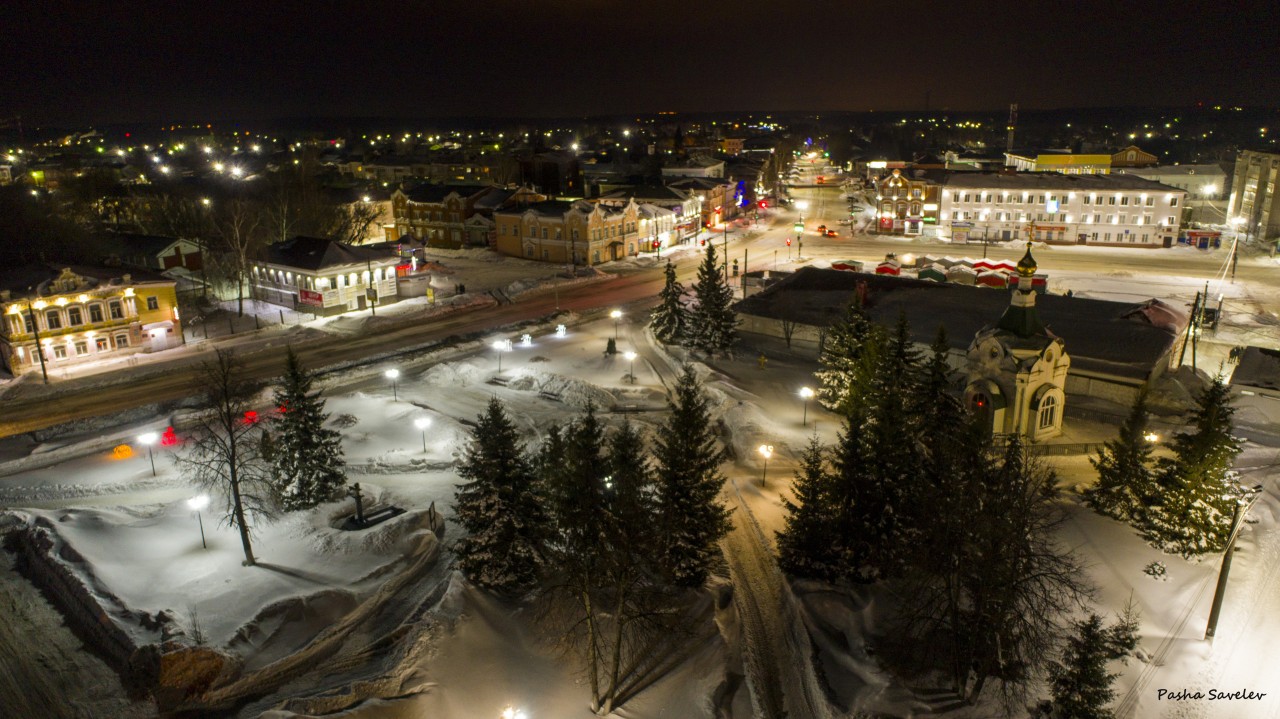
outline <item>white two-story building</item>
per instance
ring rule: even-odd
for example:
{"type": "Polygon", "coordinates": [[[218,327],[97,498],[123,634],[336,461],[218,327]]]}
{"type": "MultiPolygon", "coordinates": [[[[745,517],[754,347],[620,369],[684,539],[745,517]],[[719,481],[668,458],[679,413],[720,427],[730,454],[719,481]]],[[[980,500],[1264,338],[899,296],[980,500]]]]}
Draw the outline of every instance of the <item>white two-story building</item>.
{"type": "Polygon", "coordinates": [[[1179,233],[1187,191],[1132,175],[1069,175],[1053,172],[1017,173],[973,173],[951,173],[941,179],[938,236],[956,242],[1001,242],[1011,240],[1030,240],[1061,244],[1090,244],[1135,247],[1167,247],[1174,243],[1179,233]]]}

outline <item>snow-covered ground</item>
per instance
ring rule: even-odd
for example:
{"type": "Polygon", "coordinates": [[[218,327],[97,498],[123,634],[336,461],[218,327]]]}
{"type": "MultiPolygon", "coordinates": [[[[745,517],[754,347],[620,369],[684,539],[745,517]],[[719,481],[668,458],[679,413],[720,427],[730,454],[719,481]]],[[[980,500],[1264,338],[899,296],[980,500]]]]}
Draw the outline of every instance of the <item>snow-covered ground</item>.
{"type": "MultiPolygon", "coordinates": [[[[651,344],[637,321],[620,325],[617,356],[603,354],[616,326],[606,319],[558,336],[543,330],[501,355],[501,383],[497,383],[499,355],[487,347],[452,361],[405,368],[395,390],[380,376],[330,377],[325,383],[331,420],[343,433],[350,479],[377,501],[406,508],[409,512],[364,533],[336,530],[337,516],[350,511],[350,500],[259,526],[253,544],[264,567],[242,568],[239,541],[210,508],[198,519],[184,504],[197,491],[173,466],[170,447],[156,448],[156,477],[143,447],[120,459],[112,449],[144,429],[164,429],[154,419],[120,427],[116,438],[59,448],[59,462],[30,470],[13,463],[0,485],[0,504],[31,520],[42,520],[85,560],[77,569],[101,592],[135,613],[168,611],[189,634],[197,620],[208,642],[245,654],[255,666],[301,646],[322,626],[344,613],[398,567],[423,528],[421,515],[433,502],[448,520],[455,483],[454,463],[472,422],[492,396],[502,399],[531,446],[555,423],[568,419],[592,402],[610,423],[627,417],[649,433],[663,420],[664,387],[681,358],[651,344]],[[621,354],[631,348],[639,353],[633,367],[621,354]],[[422,417],[431,421],[425,432],[414,424],[422,417]],[[209,546],[200,543],[201,520],[209,546]]],[[[1216,557],[1190,562],[1152,550],[1128,528],[1074,505],[1061,539],[1079,551],[1099,589],[1097,609],[1117,613],[1131,596],[1143,612],[1141,653],[1120,670],[1118,707],[1123,717],[1280,717],[1280,665],[1267,661],[1270,643],[1280,638],[1280,535],[1274,447],[1252,444],[1241,460],[1248,481],[1268,488],[1241,539],[1218,637],[1212,645],[1201,641],[1217,568],[1216,557]],[[1158,701],[1156,689],[1211,687],[1269,692],[1267,700],[1248,705],[1158,701]],[[1168,566],[1168,581],[1151,579],[1141,569],[1156,559],[1168,566]]],[[[532,717],[589,717],[588,692],[570,665],[532,635],[529,618],[453,579],[433,613],[428,648],[405,667],[404,698],[364,702],[346,717],[496,717],[510,703],[532,717]]],[[[795,393],[813,382],[811,365],[774,357],[763,370],[749,352],[732,360],[712,360],[699,368],[715,405],[715,419],[734,459],[727,467],[736,522],[759,526],[731,549],[735,579],[767,587],[768,565],[759,563],[784,518],[783,504],[799,450],[815,431],[830,444],[839,428],[836,418],[795,393]],[[763,443],[775,447],[767,467],[757,449],[763,443]]],[[[749,681],[726,698],[714,696],[729,673],[743,671],[739,655],[752,649],[713,636],[692,648],[688,660],[618,710],[625,718],[752,716],[749,681]]],[[[906,716],[929,704],[880,670],[858,643],[865,627],[875,627],[875,606],[823,608],[807,595],[805,622],[840,622],[844,643],[819,636],[819,650],[843,707],[906,716]]],[[[1133,289],[1128,277],[1067,277],[1076,292],[1117,297],[1133,289]]],[[[1089,467],[1082,457],[1053,458],[1069,488],[1090,482],[1089,467]]],[[[1144,278],[1144,297],[1193,294],[1197,288],[1163,278],[1144,278]]],[[[771,617],[763,634],[802,644],[794,633],[800,617],[771,617]]],[[[802,666],[794,677],[776,677],[785,691],[810,693],[802,666]]],[[[769,605],[785,615],[790,590],[769,605]]],[[[138,624],[130,629],[142,640],[150,636],[138,624]]],[[[1090,437],[1102,430],[1081,426],[1090,437]]]]}

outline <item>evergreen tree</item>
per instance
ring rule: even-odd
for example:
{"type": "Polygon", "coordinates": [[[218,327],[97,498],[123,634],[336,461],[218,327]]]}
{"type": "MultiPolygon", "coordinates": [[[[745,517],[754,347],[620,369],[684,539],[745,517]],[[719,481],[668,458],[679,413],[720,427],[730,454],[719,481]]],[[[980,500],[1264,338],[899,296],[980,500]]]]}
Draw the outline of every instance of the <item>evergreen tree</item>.
{"type": "Polygon", "coordinates": [[[324,426],[329,415],[324,411],[325,402],[318,391],[312,392],[313,376],[302,367],[293,349],[288,348],[283,384],[274,392],[274,400],[280,413],[274,422],[275,432],[268,440],[264,433],[263,452],[271,461],[273,478],[283,510],[305,509],[341,497],[346,480],[343,470],[345,465],[339,432],[324,426]]]}
{"type": "Polygon", "coordinates": [[[1230,531],[1234,504],[1244,495],[1231,468],[1242,447],[1239,440],[1231,435],[1234,410],[1230,403],[1230,390],[1218,375],[1201,393],[1190,419],[1191,431],[1178,433],[1169,444],[1174,456],[1160,458],[1156,467],[1157,497],[1147,499],[1140,523],[1146,537],[1166,549],[1186,556],[1223,550],[1230,531]]]}
{"type": "Polygon", "coordinates": [[[1107,661],[1123,656],[1124,652],[1116,640],[1116,627],[1106,628],[1097,614],[1092,614],[1087,618],[1075,623],[1075,633],[1069,638],[1060,660],[1052,663],[1049,668],[1052,691],[1052,716],[1056,719],[1111,719],[1114,715],[1106,706],[1116,697],[1112,685],[1118,675],[1107,671],[1107,661]]]}
{"type": "Polygon", "coordinates": [[[961,436],[970,419],[962,403],[951,391],[951,370],[947,358],[951,349],[943,326],[939,326],[937,334],[930,348],[930,356],[920,372],[919,384],[914,394],[911,411],[918,423],[919,440],[924,448],[926,473],[936,480],[953,442],[961,436]]]}
{"type": "Polygon", "coordinates": [[[837,542],[836,524],[833,509],[832,476],[826,467],[825,450],[815,433],[803,454],[793,487],[796,503],[784,499],[784,507],[787,513],[783,530],[777,533],[779,561],[784,571],[792,575],[829,581],[833,581],[843,575],[837,542]]]}
{"type": "Polygon", "coordinates": [[[1090,461],[1098,473],[1098,483],[1082,492],[1086,501],[1096,512],[1124,521],[1130,521],[1137,516],[1144,500],[1155,496],[1154,477],[1150,466],[1152,447],[1145,437],[1148,420],[1145,390],[1139,393],[1128,417],[1121,427],[1117,438],[1107,442],[1097,457],[1091,457],[1090,461]]]}
{"type": "Polygon", "coordinates": [[[559,432],[553,433],[552,439],[544,446],[540,463],[540,480],[554,528],[553,544],[558,564],[590,562],[600,550],[607,528],[606,485],[609,474],[609,466],[603,454],[603,428],[595,414],[593,405],[588,404],[585,414],[559,432]]]}
{"type": "Polygon", "coordinates": [[[834,543],[840,556],[840,564],[844,578],[857,582],[873,582],[893,573],[898,567],[898,557],[905,548],[899,544],[901,523],[898,514],[900,507],[899,489],[882,483],[878,478],[880,473],[874,465],[867,419],[863,415],[847,416],[835,450],[832,484],[836,529],[834,543]]]}
{"type": "Polygon", "coordinates": [[[819,384],[817,396],[822,405],[835,412],[847,415],[861,405],[870,389],[871,376],[876,354],[883,343],[883,330],[871,321],[864,308],[861,293],[856,293],[844,318],[829,328],[824,341],[820,358],[821,369],[816,374],[819,384]]]}
{"type": "Polygon", "coordinates": [[[665,277],[665,284],[659,295],[660,303],[651,313],[651,324],[655,337],[665,344],[677,344],[683,341],[687,333],[688,325],[687,310],[684,304],[684,288],[677,280],[674,265],[668,260],[664,271],[665,277]]]}
{"type": "Polygon", "coordinates": [[[656,520],[656,503],[653,473],[649,465],[640,433],[627,420],[609,440],[608,477],[606,484],[606,495],[609,512],[613,525],[611,530],[612,542],[647,564],[652,550],[656,520]]]}
{"type": "Polygon", "coordinates": [[[501,403],[495,397],[478,419],[469,444],[458,467],[458,475],[463,481],[455,492],[455,517],[467,534],[456,544],[457,564],[465,576],[479,586],[502,595],[517,596],[535,585],[544,558],[545,518],[531,463],[524,455],[517,430],[506,414],[501,403]]]}
{"type": "Polygon", "coordinates": [[[697,280],[693,288],[696,303],[689,316],[688,333],[691,346],[708,354],[729,349],[736,340],[736,318],[730,306],[733,299],[732,289],[725,282],[721,266],[717,262],[714,244],[708,242],[705,257],[698,271],[697,280]]]}
{"type": "Polygon", "coordinates": [[[724,480],[718,468],[724,456],[712,433],[708,403],[691,366],[685,366],[675,388],[674,397],[669,400],[670,414],[656,442],[656,479],[659,510],[664,535],[661,539],[661,564],[667,575],[679,586],[698,587],[705,582],[719,542],[730,530],[729,511],[716,500],[724,480]]]}

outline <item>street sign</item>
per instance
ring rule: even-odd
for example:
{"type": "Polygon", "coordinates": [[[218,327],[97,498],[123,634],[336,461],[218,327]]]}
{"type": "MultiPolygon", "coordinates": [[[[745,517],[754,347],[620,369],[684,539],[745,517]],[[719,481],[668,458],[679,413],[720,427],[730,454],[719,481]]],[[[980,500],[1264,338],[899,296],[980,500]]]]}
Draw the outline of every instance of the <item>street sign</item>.
{"type": "Polygon", "coordinates": [[[803,223],[795,223],[793,227],[793,228],[796,232],[800,232],[803,231],[804,227],[803,223]]]}

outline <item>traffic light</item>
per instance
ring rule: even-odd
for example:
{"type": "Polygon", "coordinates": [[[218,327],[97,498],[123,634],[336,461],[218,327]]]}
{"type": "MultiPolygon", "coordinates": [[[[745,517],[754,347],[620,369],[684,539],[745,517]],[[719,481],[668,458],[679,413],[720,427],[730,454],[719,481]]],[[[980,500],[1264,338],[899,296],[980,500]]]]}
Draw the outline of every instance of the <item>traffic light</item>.
{"type": "Polygon", "coordinates": [[[792,242],[791,238],[787,236],[786,240],[786,244],[789,248],[791,246],[792,242]]]}
{"type": "Polygon", "coordinates": [[[703,239],[700,239],[700,246],[705,246],[706,241],[704,237],[703,239]]]}
{"type": "Polygon", "coordinates": [[[761,208],[767,208],[767,202],[764,200],[760,200],[757,205],[761,208]]]}

